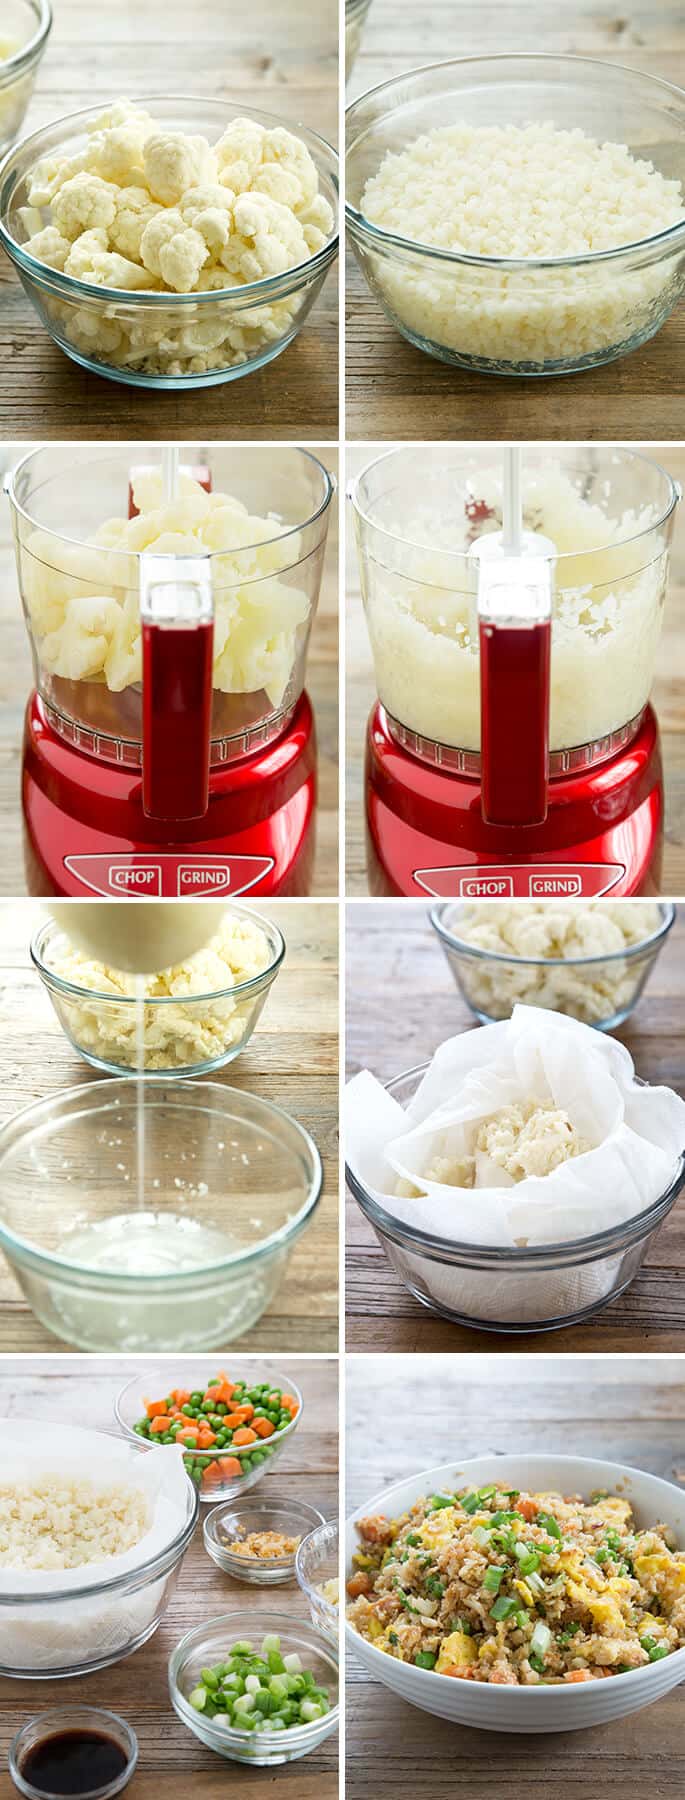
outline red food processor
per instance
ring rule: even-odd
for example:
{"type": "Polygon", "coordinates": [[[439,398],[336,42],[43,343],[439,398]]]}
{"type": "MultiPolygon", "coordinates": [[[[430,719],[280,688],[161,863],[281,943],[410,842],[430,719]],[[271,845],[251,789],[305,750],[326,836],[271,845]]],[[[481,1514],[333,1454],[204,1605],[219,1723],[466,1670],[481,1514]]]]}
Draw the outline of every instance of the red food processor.
{"type": "Polygon", "coordinates": [[[293,447],[184,446],[180,454],[151,445],[83,444],[74,448],[41,446],[24,457],[7,477],[22,602],[33,654],[35,686],[26,710],[23,771],[26,876],[29,893],[42,895],[177,896],[308,893],[311,882],[316,812],[316,748],[313,712],[304,687],[307,646],[320,588],[333,480],[315,456],[293,447]]]}
{"type": "Polygon", "coordinates": [[[413,446],[390,451],[367,466],[351,485],[362,592],[379,693],[368,723],[366,753],[367,867],[372,894],[473,898],[614,896],[659,893],[664,800],[658,726],[649,698],[667,588],[669,551],[679,487],[656,462],[614,446],[413,446]]]}

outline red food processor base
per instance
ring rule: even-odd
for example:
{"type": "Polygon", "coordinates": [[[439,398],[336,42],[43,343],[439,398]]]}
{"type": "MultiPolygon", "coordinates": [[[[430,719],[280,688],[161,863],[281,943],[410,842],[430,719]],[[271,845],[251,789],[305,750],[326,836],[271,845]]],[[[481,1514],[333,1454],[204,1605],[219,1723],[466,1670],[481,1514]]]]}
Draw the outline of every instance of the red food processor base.
{"type": "Polygon", "coordinates": [[[415,896],[425,894],[466,899],[512,897],[545,898],[612,896],[659,893],[663,814],[663,790],[658,728],[654,712],[648,707],[634,739],[611,759],[581,774],[554,776],[549,785],[548,813],[544,824],[510,827],[492,826],[483,822],[479,779],[439,768],[411,754],[393,739],[383,707],[378,702],[369,718],[366,761],[367,863],[371,894],[415,896]]]}
{"type": "Polygon", "coordinates": [[[306,693],[300,698],[293,719],[277,741],[241,761],[211,767],[207,816],[182,824],[148,819],[143,812],[141,771],[88,755],[63,739],[52,727],[41,699],[34,692],[27,707],[24,740],[23,793],[26,881],[33,895],[167,897],[253,894],[307,894],[310,888],[315,841],[316,745],[313,713],[306,693]]]}

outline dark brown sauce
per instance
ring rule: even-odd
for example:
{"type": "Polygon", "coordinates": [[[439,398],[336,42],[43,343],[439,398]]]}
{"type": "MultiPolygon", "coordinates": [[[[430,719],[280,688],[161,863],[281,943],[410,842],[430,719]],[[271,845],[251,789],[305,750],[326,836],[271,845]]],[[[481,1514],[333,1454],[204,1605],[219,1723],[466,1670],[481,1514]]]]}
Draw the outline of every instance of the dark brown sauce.
{"type": "Polygon", "coordinates": [[[106,1786],[124,1772],[128,1759],[120,1745],[105,1733],[95,1730],[73,1729],[51,1734],[33,1745],[21,1760],[21,1775],[36,1788],[48,1794],[75,1797],[86,1795],[106,1786]]]}

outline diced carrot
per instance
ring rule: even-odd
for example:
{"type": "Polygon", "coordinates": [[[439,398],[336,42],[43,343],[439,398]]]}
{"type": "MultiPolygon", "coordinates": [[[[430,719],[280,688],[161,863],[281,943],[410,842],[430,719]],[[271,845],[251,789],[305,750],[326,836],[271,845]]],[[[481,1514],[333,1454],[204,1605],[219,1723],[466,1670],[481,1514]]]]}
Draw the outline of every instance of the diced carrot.
{"type": "Polygon", "coordinates": [[[230,1404],[234,1390],[234,1385],[225,1380],[223,1380],[209,1386],[204,1396],[205,1401],[215,1402],[219,1401],[230,1404]]]}
{"type": "Polygon", "coordinates": [[[176,1443],[181,1442],[188,1446],[197,1446],[198,1436],[197,1428],[192,1429],[186,1428],[178,1433],[176,1437],[176,1443]]]}
{"type": "Polygon", "coordinates": [[[234,1457],[225,1457],[220,1459],[219,1466],[224,1477],[234,1477],[242,1475],[242,1466],[239,1460],[234,1457]]]}
{"type": "Polygon", "coordinates": [[[569,1683],[576,1683],[594,1679],[590,1670],[572,1670],[565,1674],[564,1680],[569,1683]]]}
{"type": "Polygon", "coordinates": [[[167,1416],[157,1416],[152,1419],[151,1426],[151,1435],[159,1435],[164,1434],[167,1430],[170,1422],[167,1416]]]}
{"type": "Polygon", "coordinates": [[[171,1396],[175,1403],[175,1409],[179,1410],[190,1401],[190,1390],[186,1390],[181,1388],[171,1390],[171,1396]]]}
{"type": "Polygon", "coordinates": [[[151,1419],[168,1414],[167,1413],[166,1399],[161,1401],[146,1401],[145,1403],[147,1416],[151,1419]]]}
{"type": "Polygon", "coordinates": [[[216,1434],[208,1430],[201,1430],[198,1439],[198,1447],[202,1450],[210,1449],[216,1442],[216,1434]]]}
{"type": "Polygon", "coordinates": [[[514,1510],[530,1523],[536,1518],[539,1509],[536,1502],[530,1498],[526,1498],[517,1500],[514,1510]]]}
{"type": "Polygon", "coordinates": [[[365,1571],[360,1571],[348,1580],[346,1585],[348,1595],[355,1600],[359,1596],[368,1594],[371,1590],[372,1585],[370,1575],[365,1571]]]}
{"type": "Polygon", "coordinates": [[[257,1433],[249,1427],[245,1426],[237,1430],[234,1434],[233,1441],[235,1445],[242,1446],[257,1442],[257,1433]]]}
{"type": "Polygon", "coordinates": [[[243,1404],[234,1409],[242,1421],[246,1423],[252,1420],[254,1413],[254,1406],[250,1403],[243,1404]]]}
{"type": "Polygon", "coordinates": [[[267,1438],[274,1433],[275,1428],[271,1421],[261,1417],[254,1420],[254,1424],[253,1428],[260,1438],[267,1438]]]}
{"type": "Polygon", "coordinates": [[[281,1398],[283,1406],[289,1410],[294,1406],[297,1408],[297,1402],[294,1397],[288,1393],[282,1393],[281,1398]]]}
{"type": "Polygon", "coordinates": [[[224,1428],[234,1429],[239,1426],[244,1422],[240,1413],[236,1411],[223,1416],[223,1424],[224,1428]]]}

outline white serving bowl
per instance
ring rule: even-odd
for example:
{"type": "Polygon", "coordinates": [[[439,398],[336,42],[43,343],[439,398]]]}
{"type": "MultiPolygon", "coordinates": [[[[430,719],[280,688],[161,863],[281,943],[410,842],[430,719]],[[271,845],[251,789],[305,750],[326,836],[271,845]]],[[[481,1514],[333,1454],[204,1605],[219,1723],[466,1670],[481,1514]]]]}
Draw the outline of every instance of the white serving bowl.
{"type": "MultiPolygon", "coordinates": [[[[509,1687],[453,1678],[402,1663],[365,1640],[346,1622],[348,1645],[375,1678],[420,1709],[459,1724],[500,1732],[537,1733],[577,1730],[607,1723],[647,1707],[685,1680],[685,1648],[647,1666],[609,1678],[561,1686],[509,1687]]],[[[440,1465],[418,1473],[370,1498],[348,1522],[346,1530],[346,1567],[349,1575],[352,1555],[359,1545],[355,1524],[361,1518],[380,1513],[392,1518],[404,1514],[419,1498],[432,1492],[484,1485],[492,1481],[530,1491],[580,1492],[585,1497],[600,1487],[619,1493],[631,1503],[641,1529],[661,1522],[671,1527],[685,1548],[685,1492],[651,1474],[611,1461],[551,1454],[492,1455],[440,1465]]]]}

